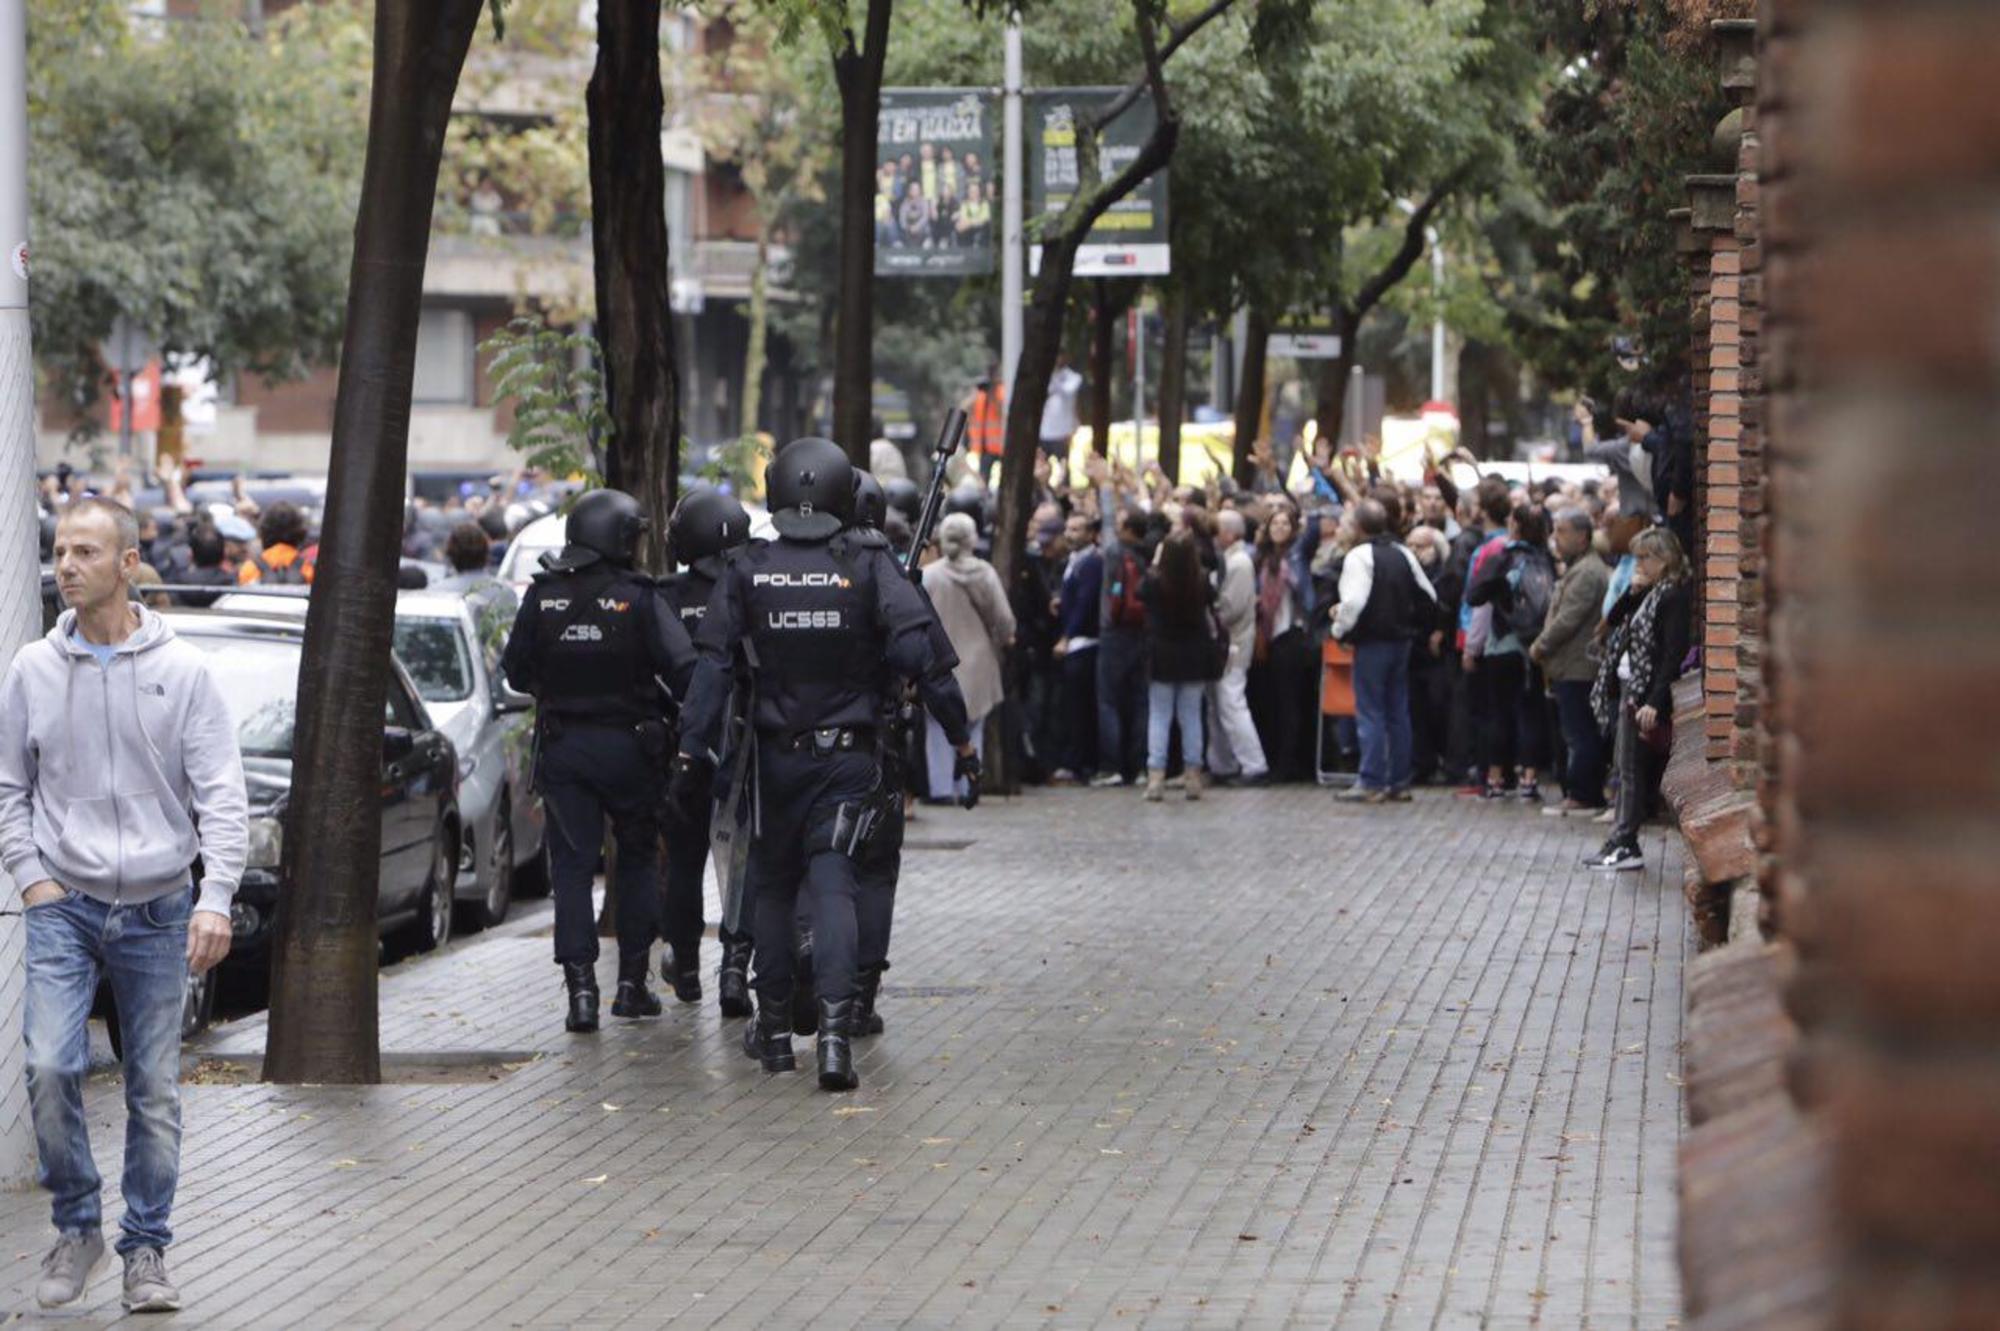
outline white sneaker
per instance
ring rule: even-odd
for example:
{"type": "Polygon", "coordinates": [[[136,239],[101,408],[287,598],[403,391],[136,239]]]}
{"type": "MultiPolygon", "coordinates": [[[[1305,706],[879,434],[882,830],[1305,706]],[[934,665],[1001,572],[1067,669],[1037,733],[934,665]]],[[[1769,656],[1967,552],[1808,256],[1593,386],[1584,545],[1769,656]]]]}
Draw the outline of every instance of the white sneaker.
{"type": "Polygon", "coordinates": [[[95,1230],[84,1233],[62,1233],[42,1263],[42,1275],[37,1287],[37,1302],[44,1308],[55,1308],[74,1302],[82,1297],[89,1284],[109,1268],[109,1255],[100,1232],[95,1230]]]}

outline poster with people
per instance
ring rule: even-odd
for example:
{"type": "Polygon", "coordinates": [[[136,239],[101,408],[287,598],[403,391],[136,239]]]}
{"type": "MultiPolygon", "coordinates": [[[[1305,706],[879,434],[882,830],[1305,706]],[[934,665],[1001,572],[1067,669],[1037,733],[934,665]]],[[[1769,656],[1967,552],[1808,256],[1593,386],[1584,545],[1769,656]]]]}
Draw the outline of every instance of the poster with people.
{"type": "Polygon", "coordinates": [[[998,173],[993,150],[991,102],[984,92],[965,90],[884,89],[881,95],[875,201],[875,271],[878,276],[962,276],[991,274],[999,210],[997,199],[998,173]]]}
{"type": "MultiPolygon", "coordinates": [[[[1093,123],[1123,92],[1115,88],[1067,88],[1033,92],[1027,95],[1028,219],[1061,211],[1074,195],[1078,184],[1076,125],[1093,123]]],[[[1099,218],[1077,253],[1073,272],[1079,277],[1158,276],[1170,273],[1168,233],[1168,174],[1165,168],[1155,172],[1099,218]]],[[[1100,180],[1111,180],[1136,158],[1157,122],[1151,95],[1140,95],[1102,130],[1098,155],[1100,180]]],[[[1041,246],[1030,246],[1030,272],[1039,271],[1041,246]]]]}

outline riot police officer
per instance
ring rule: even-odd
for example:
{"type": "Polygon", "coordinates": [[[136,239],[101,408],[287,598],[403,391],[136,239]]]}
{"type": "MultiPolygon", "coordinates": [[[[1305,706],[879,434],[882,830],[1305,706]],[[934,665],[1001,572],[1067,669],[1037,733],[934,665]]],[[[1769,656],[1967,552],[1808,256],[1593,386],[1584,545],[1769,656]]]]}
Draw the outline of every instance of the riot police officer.
{"type": "Polygon", "coordinates": [[[713,760],[736,654],[745,648],[754,676],[748,714],[755,731],[757,835],[750,852],[751,895],[754,908],[756,1021],[745,1029],[745,1051],[773,1073],[794,1067],[790,1030],[796,900],[803,889],[813,930],[818,1024],[817,1063],[821,1087],[838,1090],[858,1086],[849,1040],[856,990],[856,855],[865,851],[887,797],[878,760],[881,704],[891,674],[915,681],[923,701],[958,750],[961,771],[977,778],[962,695],[933,650],[927,608],[886,550],[833,545],[853,506],[852,466],[835,443],[804,438],[784,448],[767,468],[766,484],[780,540],[746,546],[726,564],[704,622],[674,775],[674,802],[684,804],[713,760]]]}
{"type": "MultiPolygon", "coordinates": [[[[700,1002],[699,945],[703,930],[703,875],[709,852],[709,815],[712,791],[694,791],[688,818],[668,807],[662,907],[662,935],[669,949],[662,959],[662,975],[682,1002],[700,1002]]],[[[669,523],[670,550],[686,570],[662,580],[663,595],[690,637],[697,634],[727,552],[749,541],[749,516],[738,501],[721,491],[705,486],[690,490],[676,506],[669,523]]],[[[718,977],[720,1007],[724,1017],[750,1016],[748,990],[751,938],[747,928],[735,932],[726,916],[720,932],[723,955],[718,977]]]]}
{"type": "Polygon", "coordinates": [[[569,997],[566,1028],[575,1033],[597,1030],[599,993],[594,969],[598,951],[590,887],[609,815],[616,844],[615,910],[620,956],[614,1016],[657,1016],[662,1005],[646,986],[648,954],[658,926],[658,811],[669,746],[661,684],[679,695],[696,660],[688,634],[661,598],[657,585],[632,567],[647,521],[636,499],[615,490],[596,490],[578,500],[566,523],[566,545],[535,577],[523,600],[501,662],[511,685],[537,698],[537,782],[547,810],[555,916],[555,960],[561,965],[569,997]]]}
{"type": "MultiPolygon", "coordinates": [[[[888,952],[905,829],[906,796],[915,767],[912,752],[914,710],[905,705],[905,686],[894,679],[882,700],[884,779],[896,798],[887,804],[883,825],[857,863],[857,993],[852,1035],[870,1036],[882,1033],[885,1027],[876,1007],[882,975],[889,969],[888,952]]],[[[868,471],[855,471],[855,510],[851,527],[835,540],[861,548],[894,549],[884,529],[892,511],[884,487],[868,471]]],[[[913,584],[927,611],[933,651],[942,669],[955,669],[959,659],[921,586],[913,584]]]]}

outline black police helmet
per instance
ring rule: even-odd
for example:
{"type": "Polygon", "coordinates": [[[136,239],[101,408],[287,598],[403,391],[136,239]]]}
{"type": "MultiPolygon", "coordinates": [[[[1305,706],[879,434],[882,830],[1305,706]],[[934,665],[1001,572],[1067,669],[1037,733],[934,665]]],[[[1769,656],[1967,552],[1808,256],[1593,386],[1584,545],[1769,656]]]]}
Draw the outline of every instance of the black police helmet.
{"type": "Polygon", "coordinates": [[[806,436],[785,446],[773,459],[766,471],[766,493],[773,515],[773,523],[781,536],[803,540],[822,540],[832,536],[845,526],[854,512],[854,470],[844,451],[830,440],[806,436]]]}
{"type": "Polygon", "coordinates": [[[685,565],[715,555],[749,540],[750,516],[735,498],[713,487],[702,486],[690,490],[675,507],[669,523],[669,536],[674,556],[685,565]]]}
{"type": "Polygon", "coordinates": [[[983,516],[985,496],[977,483],[969,482],[953,490],[946,499],[945,510],[947,514],[965,514],[979,521],[983,516]]]}
{"type": "Polygon", "coordinates": [[[882,485],[868,470],[856,469],[854,473],[854,505],[853,522],[857,527],[883,529],[888,509],[887,499],[882,485]]]}
{"type": "Polygon", "coordinates": [[[920,515],[922,506],[921,492],[916,483],[906,478],[892,478],[882,484],[888,506],[900,513],[907,521],[914,523],[920,515]]]}
{"type": "Polygon", "coordinates": [[[636,557],[638,542],[649,526],[648,520],[639,502],[629,494],[614,489],[597,489],[584,494],[572,508],[566,522],[565,535],[569,549],[564,551],[563,560],[573,567],[580,566],[570,557],[575,550],[588,551],[609,562],[630,565],[636,557]]]}

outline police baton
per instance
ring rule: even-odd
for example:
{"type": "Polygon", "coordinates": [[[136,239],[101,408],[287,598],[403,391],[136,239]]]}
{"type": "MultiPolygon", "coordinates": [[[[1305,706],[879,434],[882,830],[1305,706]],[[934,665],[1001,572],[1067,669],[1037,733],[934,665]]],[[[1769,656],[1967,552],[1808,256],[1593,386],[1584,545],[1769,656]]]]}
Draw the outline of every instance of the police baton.
{"type": "Polygon", "coordinates": [[[932,453],[933,467],[923,505],[906,557],[905,572],[914,582],[921,577],[920,566],[921,554],[928,544],[942,509],[949,461],[962,443],[967,427],[967,415],[961,408],[953,407],[947,411],[932,453]]]}

